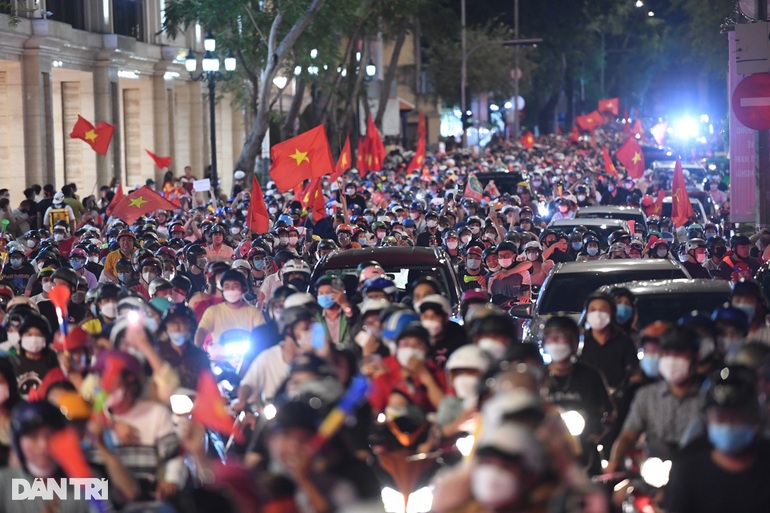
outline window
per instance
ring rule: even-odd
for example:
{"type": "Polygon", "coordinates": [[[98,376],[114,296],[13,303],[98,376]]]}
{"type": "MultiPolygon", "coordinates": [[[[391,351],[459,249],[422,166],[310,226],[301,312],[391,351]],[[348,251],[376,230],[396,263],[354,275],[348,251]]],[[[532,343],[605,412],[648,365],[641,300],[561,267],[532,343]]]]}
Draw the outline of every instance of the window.
{"type": "Polygon", "coordinates": [[[142,4],[141,0],[112,0],[112,11],[113,29],[115,34],[131,37],[140,40],[144,40],[144,28],[142,4]]]}
{"type": "Polygon", "coordinates": [[[74,29],[86,30],[85,21],[84,2],[74,2],[70,0],[47,0],[46,5],[47,9],[50,13],[47,18],[71,25],[74,29]]]}

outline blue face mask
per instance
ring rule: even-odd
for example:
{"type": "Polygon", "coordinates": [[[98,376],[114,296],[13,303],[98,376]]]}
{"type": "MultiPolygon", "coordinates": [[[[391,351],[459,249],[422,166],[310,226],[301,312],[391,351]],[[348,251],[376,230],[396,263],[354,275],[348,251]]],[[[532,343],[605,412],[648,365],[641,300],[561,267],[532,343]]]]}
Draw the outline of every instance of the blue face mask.
{"type": "Polygon", "coordinates": [[[168,332],[169,339],[174,346],[180,347],[187,343],[190,337],[187,333],[183,332],[168,332]]]}
{"type": "Polygon", "coordinates": [[[629,321],[630,321],[633,316],[634,310],[630,305],[622,304],[617,304],[616,308],[616,312],[617,320],[620,324],[624,324],[629,321]]]}
{"type": "Polygon", "coordinates": [[[10,264],[11,262],[12,267],[17,268],[21,267],[23,263],[23,260],[14,258],[15,259],[10,259],[10,264]]]}
{"type": "Polygon", "coordinates": [[[580,242],[574,242],[576,243],[572,243],[571,246],[574,251],[578,251],[582,248],[583,244],[580,242]]]}
{"type": "Polygon", "coordinates": [[[729,454],[736,454],[747,448],[753,441],[756,435],[756,431],[753,425],[731,424],[719,424],[713,423],[708,425],[708,433],[709,439],[714,447],[720,451],[729,454]]]}
{"type": "Polygon", "coordinates": [[[736,304],[732,305],[732,306],[741,310],[747,315],[749,322],[752,322],[756,313],[756,308],[752,305],[743,303],[745,304],[736,304]]]}
{"type": "Polygon", "coordinates": [[[328,309],[334,306],[335,302],[332,296],[330,295],[318,295],[317,300],[318,304],[324,309],[328,309]]]}
{"type": "Polygon", "coordinates": [[[264,260],[256,260],[253,262],[254,268],[255,270],[260,271],[264,270],[264,269],[266,265],[266,261],[264,260]]]}
{"type": "Polygon", "coordinates": [[[645,355],[640,362],[640,366],[645,375],[650,378],[658,378],[660,374],[659,373],[659,357],[656,355],[645,355]]]}
{"type": "Polygon", "coordinates": [[[70,263],[72,269],[77,270],[81,269],[85,264],[85,262],[81,260],[71,260],[70,263]]]}
{"type": "Polygon", "coordinates": [[[128,283],[132,280],[132,275],[129,273],[118,273],[118,278],[121,283],[128,283]]]}

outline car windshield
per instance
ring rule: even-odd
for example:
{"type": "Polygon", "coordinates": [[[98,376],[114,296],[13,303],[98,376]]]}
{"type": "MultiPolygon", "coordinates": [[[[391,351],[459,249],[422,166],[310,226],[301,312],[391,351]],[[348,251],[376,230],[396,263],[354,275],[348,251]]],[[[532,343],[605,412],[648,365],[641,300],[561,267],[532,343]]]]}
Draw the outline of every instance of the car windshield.
{"type": "MultiPolygon", "coordinates": [[[[395,284],[398,290],[398,299],[399,301],[408,293],[409,285],[420,277],[426,275],[433,275],[443,285],[451,282],[451,277],[447,275],[446,269],[439,267],[389,267],[385,265],[383,267],[387,275],[395,284]]],[[[337,269],[328,267],[324,267],[323,274],[332,274],[339,275],[345,283],[347,292],[350,294],[355,292],[358,284],[358,273],[356,268],[349,268],[337,269]]],[[[459,300],[456,296],[455,291],[453,287],[445,287],[444,293],[448,294],[451,304],[457,304],[459,300]]]]}
{"type": "Polygon", "coordinates": [[[667,270],[631,270],[619,272],[608,272],[592,271],[577,273],[557,273],[550,276],[544,284],[542,293],[538,299],[536,310],[539,315],[549,314],[556,312],[579,312],[583,309],[585,298],[600,287],[617,283],[647,280],[661,280],[687,277],[681,269],[669,269],[667,270]]]}
{"type": "Polygon", "coordinates": [[[632,220],[638,223],[644,224],[644,217],[638,212],[625,212],[621,211],[617,212],[606,212],[586,210],[581,210],[579,209],[576,214],[576,218],[603,219],[609,219],[632,220]]]}
{"type": "Polygon", "coordinates": [[[637,325],[640,329],[657,319],[674,323],[680,318],[694,311],[709,313],[727,301],[730,295],[726,292],[721,293],[713,292],[693,292],[689,293],[647,294],[637,296],[637,306],[638,318],[637,325]]]}
{"type": "MultiPolygon", "coordinates": [[[[664,201],[662,205],[662,217],[666,217],[670,218],[672,210],[672,201],[664,201]]],[[[699,219],[702,217],[702,212],[698,200],[690,200],[692,206],[693,212],[697,215],[699,219]]]]}
{"type": "Polygon", "coordinates": [[[619,229],[623,229],[619,226],[599,225],[586,226],[577,221],[573,223],[569,224],[562,224],[551,226],[552,229],[560,232],[569,233],[577,226],[584,226],[597,234],[600,241],[600,247],[605,250],[608,246],[608,238],[611,233],[619,229]]]}

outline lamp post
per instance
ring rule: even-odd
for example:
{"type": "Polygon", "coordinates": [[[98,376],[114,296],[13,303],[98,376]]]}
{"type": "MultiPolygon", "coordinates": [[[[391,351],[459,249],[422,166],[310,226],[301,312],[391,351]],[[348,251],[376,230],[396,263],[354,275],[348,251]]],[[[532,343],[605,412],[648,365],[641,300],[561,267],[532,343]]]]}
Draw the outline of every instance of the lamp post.
{"type": "Polygon", "coordinates": [[[216,47],[216,41],[209,31],[204,38],[204,52],[202,60],[202,71],[196,75],[197,65],[197,57],[191,48],[188,53],[185,60],[185,66],[193,81],[205,81],[208,86],[209,112],[211,155],[211,178],[215,198],[217,202],[219,185],[218,180],[215,117],[215,91],[217,82],[230,80],[236,68],[236,59],[231,50],[227,51],[224,57],[224,72],[220,71],[220,57],[215,53],[216,47]]]}

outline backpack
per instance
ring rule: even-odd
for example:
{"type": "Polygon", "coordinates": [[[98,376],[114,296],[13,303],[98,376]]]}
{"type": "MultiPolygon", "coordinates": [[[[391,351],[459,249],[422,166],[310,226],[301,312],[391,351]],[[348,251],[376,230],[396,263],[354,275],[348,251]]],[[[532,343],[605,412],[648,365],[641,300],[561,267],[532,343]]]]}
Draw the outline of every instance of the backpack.
{"type": "Polygon", "coordinates": [[[51,208],[49,211],[49,225],[52,232],[55,225],[58,221],[62,220],[68,223],[70,222],[68,211],[66,208],[51,208]]]}

